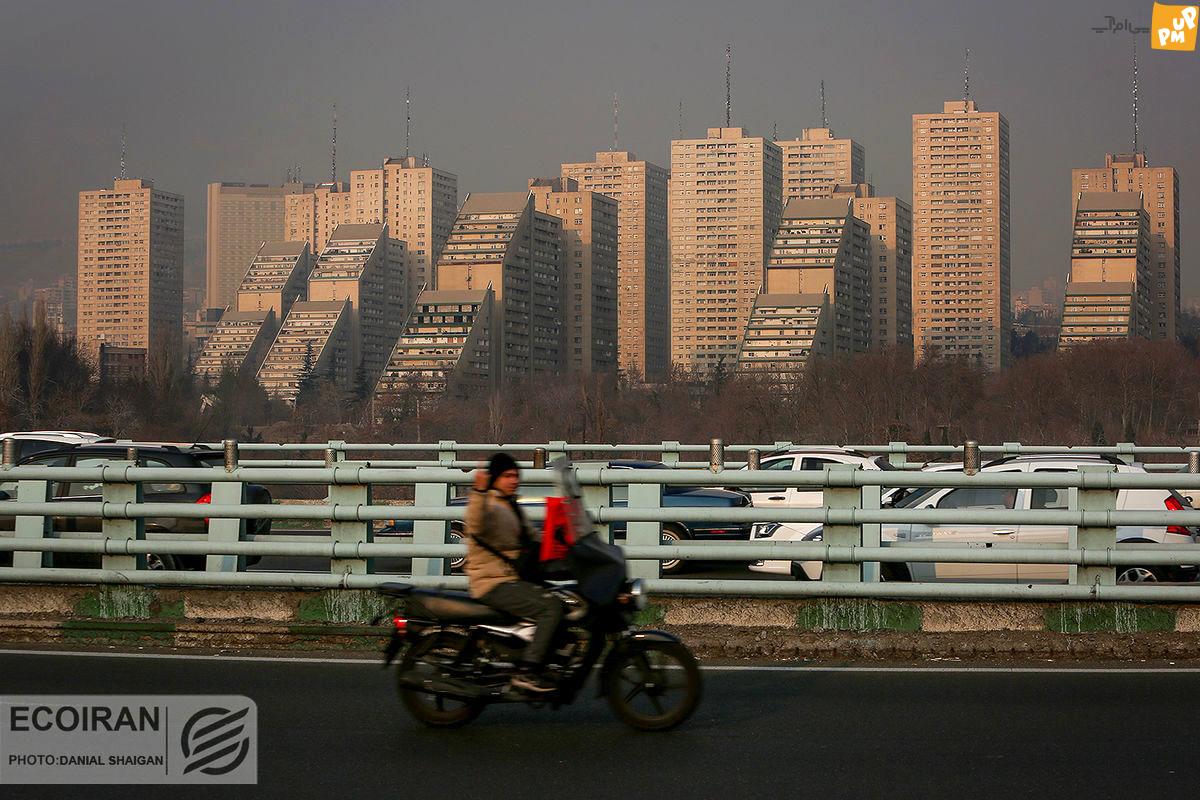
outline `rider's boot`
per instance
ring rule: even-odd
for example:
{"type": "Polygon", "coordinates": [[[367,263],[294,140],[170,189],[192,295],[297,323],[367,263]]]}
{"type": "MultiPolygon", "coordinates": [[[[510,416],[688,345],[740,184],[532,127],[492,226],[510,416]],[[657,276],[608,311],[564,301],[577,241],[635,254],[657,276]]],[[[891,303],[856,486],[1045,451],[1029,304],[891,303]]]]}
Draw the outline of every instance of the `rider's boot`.
{"type": "Polygon", "coordinates": [[[510,685],[514,688],[533,693],[546,693],[554,691],[556,687],[554,683],[546,677],[540,665],[522,664],[511,679],[510,685]]]}

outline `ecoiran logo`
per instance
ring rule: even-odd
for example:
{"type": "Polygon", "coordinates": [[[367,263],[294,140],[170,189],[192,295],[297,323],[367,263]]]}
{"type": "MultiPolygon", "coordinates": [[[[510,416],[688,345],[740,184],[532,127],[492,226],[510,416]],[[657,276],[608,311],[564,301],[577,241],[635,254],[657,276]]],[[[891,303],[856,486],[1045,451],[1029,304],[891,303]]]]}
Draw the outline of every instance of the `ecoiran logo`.
{"type": "Polygon", "coordinates": [[[1200,5],[1170,5],[1154,3],[1151,31],[1152,48],[1160,50],[1195,51],[1197,42],[1197,26],[1200,19],[1200,5]]]}
{"type": "Polygon", "coordinates": [[[257,782],[257,708],[252,700],[243,696],[161,695],[44,696],[0,697],[0,786],[11,784],[253,784],[257,782]]]}

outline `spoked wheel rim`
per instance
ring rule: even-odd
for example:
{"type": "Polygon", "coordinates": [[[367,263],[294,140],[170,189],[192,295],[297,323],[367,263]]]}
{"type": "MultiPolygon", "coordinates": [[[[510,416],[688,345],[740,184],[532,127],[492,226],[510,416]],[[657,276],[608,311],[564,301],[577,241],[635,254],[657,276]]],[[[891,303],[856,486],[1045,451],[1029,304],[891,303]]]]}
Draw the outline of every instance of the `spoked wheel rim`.
{"type": "Polygon", "coordinates": [[[1155,583],[1159,582],[1159,578],[1150,568],[1142,567],[1130,567],[1121,571],[1117,577],[1117,583],[1155,583]]]}
{"type": "Polygon", "coordinates": [[[686,720],[694,710],[699,700],[700,688],[700,675],[695,660],[683,646],[658,647],[653,645],[634,649],[623,655],[614,667],[609,686],[609,701],[617,715],[628,724],[643,730],[668,730],[686,720]]]}
{"type": "MultiPolygon", "coordinates": [[[[456,557],[450,560],[449,567],[451,572],[460,572],[465,568],[466,556],[464,555],[456,557]]],[[[447,540],[447,544],[463,544],[463,539],[462,532],[455,528],[451,528],[448,535],[447,540]]]]}
{"type": "MultiPolygon", "coordinates": [[[[665,528],[661,531],[660,542],[662,545],[671,546],[681,543],[682,538],[678,532],[665,528]]],[[[679,569],[682,563],[682,559],[674,559],[661,561],[661,573],[666,573],[675,571],[679,569]]]]}
{"type": "Polygon", "coordinates": [[[155,571],[164,571],[168,569],[165,559],[161,555],[153,553],[148,553],[145,559],[145,569],[155,571]]]}
{"type": "Polygon", "coordinates": [[[406,655],[399,667],[399,690],[404,706],[420,721],[435,727],[454,727],[465,724],[479,715],[483,706],[479,701],[463,700],[427,691],[408,685],[408,681],[437,680],[443,676],[442,664],[452,659],[461,645],[460,637],[447,637],[443,636],[419,642],[406,655]]]}

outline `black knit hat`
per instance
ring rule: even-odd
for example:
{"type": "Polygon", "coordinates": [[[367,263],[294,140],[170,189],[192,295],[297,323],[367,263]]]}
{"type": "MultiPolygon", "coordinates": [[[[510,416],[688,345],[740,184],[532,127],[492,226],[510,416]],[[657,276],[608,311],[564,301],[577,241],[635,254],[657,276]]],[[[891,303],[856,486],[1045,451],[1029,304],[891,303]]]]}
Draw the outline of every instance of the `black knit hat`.
{"type": "Polygon", "coordinates": [[[487,468],[490,477],[489,484],[489,488],[504,472],[515,469],[519,469],[518,464],[512,456],[505,452],[498,452],[491,457],[487,468]]]}

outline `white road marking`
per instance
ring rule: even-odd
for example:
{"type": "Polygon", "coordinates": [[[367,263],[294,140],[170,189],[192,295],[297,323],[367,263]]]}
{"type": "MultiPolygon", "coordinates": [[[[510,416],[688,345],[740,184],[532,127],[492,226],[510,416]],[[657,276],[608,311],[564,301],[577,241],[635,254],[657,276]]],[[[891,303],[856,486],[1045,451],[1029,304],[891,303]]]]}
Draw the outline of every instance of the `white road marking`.
{"type": "MultiPolygon", "coordinates": [[[[910,673],[941,673],[1128,674],[1200,673],[1200,667],[1179,667],[1175,666],[1149,667],[993,666],[946,665],[701,665],[706,672],[768,672],[791,673],[815,672],[910,673]]],[[[12,655],[96,658],[172,659],[267,663],[300,663],[380,666],[378,657],[367,659],[343,658],[293,657],[152,653],[123,653],[119,652],[0,649],[0,656],[12,655]]]]}

